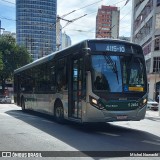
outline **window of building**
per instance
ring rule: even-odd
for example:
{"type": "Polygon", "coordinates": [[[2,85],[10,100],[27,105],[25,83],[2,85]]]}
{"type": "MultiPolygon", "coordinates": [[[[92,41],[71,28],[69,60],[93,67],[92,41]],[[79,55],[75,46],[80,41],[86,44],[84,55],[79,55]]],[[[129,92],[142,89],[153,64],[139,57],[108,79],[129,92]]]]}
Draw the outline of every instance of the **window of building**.
{"type": "Polygon", "coordinates": [[[108,28],[103,28],[100,30],[111,30],[108,28]]]}
{"type": "Polygon", "coordinates": [[[148,74],[150,72],[151,60],[151,59],[147,59],[149,60],[146,60],[146,70],[148,74]]]}
{"type": "Polygon", "coordinates": [[[156,23],[155,28],[158,29],[160,28],[160,13],[159,13],[157,14],[156,15],[156,23]]]}
{"type": "Polygon", "coordinates": [[[157,7],[160,6],[160,0],[157,0],[157,7]]]}
{"type": "Polygon", "coordinates": [[[155,39],[155,44],[154,49],[155,51],[160,50],[160,36],[155,39]]]}
{"type": "Polygon", "coordinates": [[[160,72],[160,57],[154,57],[153,62],[153,72],[160,72]]]}
{"type": "Polygon", "coordinates": [[[143,48],[143,52],[145,56],[146,55],[150,53],[151,51],[151,43],[149,44],[143,48]]]}

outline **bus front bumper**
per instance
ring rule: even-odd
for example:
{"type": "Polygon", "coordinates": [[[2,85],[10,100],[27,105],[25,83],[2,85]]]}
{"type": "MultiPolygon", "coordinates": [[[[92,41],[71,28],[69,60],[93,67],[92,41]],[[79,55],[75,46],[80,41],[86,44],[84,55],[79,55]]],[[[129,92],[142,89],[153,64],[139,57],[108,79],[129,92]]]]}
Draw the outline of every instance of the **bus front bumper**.
{"type": "Polygon", "coordinates": [[[144,108],[139,108],[135,110],[121,111],[112,111],[102,110],[98,110],[98,109],[94,107],[89,104],[88,105],[87,109],[85,113],[86,114],[83,114],[82,122],[106,122],[123,121],[139,121],[145,118],[146,110],[146,106],[142,107],[144,108]]]}

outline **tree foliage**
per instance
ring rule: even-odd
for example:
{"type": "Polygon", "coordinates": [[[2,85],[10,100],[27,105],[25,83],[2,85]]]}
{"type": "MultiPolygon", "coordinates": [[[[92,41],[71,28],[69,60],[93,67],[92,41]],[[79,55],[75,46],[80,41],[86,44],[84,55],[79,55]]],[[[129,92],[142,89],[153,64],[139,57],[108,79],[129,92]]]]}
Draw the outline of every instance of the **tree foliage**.
{"type": "Polygon", "coordinates": [[[2,36],[4,35],[0,36],[0,82],[2,86],[2,92],[4,92],[5,82],[7,79],[13,80],[13,76],[14,70],[18,68],[31,62],[31,58],[27,50],[23,47],[21,47],[17,45],[15,40],[12,36],[8,35],[2,36]]]}
{"type": "Polygon", "coordinates": [[[3,65],[2,56],[2,52],[0,52],[0,73],[3,69],[3,65]]]}

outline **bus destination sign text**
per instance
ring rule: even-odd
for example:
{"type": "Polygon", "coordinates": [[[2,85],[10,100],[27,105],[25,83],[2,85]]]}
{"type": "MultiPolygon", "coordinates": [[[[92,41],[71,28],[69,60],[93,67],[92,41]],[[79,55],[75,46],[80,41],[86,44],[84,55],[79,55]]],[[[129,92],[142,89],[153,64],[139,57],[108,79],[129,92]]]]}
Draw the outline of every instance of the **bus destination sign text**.
{"type": "Polygon", "coordinates": [[[123,52],[124,53],[125,52],[125,48],[124,45],[111,44],[107,44],[106,47],[106,51],[115,52],[123,52]]]}
{"type": "Polygon", "coordinates": [[[125,45],[120,44],[116,44],[115,42],[115,44],[111,43],[106,43],[108,44],[103,43],[105,44],[97,43],[96,46],[96,51],[101,51],[116,52],[125,53],[126,51],[125,45]]]}

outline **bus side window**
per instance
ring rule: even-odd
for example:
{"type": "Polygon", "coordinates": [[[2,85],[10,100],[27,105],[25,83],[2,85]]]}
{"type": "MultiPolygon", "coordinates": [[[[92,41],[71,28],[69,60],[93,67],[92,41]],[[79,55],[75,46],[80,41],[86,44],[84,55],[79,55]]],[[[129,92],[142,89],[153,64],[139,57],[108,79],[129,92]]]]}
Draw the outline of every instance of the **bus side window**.
{"type": "Polygon", "coordinates": [[[59,70],[57,74],[57,87],[58,91],[65,90],[67,89],[66,80],[65,73],[64,72],[64,68],[60,70],[59,70]]]}
{"type": "Polygon", "coordinates": [[[21,75],[21,80],[20,89],[21,91],[25,91],[26,86],[25,75],[23,72],[21,75]]]}
{"type": "Polygon", "coordinates": [[[57,64],[57,71],[56,69],[57,72],[56,77],[56,81],[57,89],[58,91],[67,90],[67,80],[66,65],[66,59],[60,59],[57,64]]]}
{"type": "Polygon", "coordinates": [[[55,85],[56,87],[55,74],[55,66],[53,66],[55,65],[51,66],[51,91],[55,91],[56,89],[55,85]]]}

